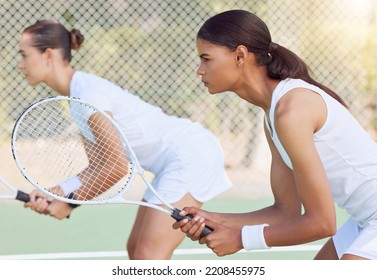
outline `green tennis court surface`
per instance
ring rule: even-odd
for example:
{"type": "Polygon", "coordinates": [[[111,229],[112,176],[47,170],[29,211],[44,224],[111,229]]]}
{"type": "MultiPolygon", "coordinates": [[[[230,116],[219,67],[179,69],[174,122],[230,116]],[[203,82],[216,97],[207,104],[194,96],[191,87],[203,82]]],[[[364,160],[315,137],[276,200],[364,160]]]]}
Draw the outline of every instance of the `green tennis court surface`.
{"type": "MultiPolygon", "coordinates": [[[[107,205],[83,206],[75,210],[70,218],[59,221],[48,216],[38,214],[24,208],[22,203],[16,202],[0,202],[0,220],[1,224],[0,237],[0,259],[127,259],[125,245],[136,215],[137,207],[132,205],[107,205]]],[[[284,259],[292,260],[299,259],[311,259],[315,256],[316,252],[324,240],[300,246],[273,248],[269,250],[250,252],[242,251],[236,254],[220,258],[211,252],[205,245],[201,245],[186,238],[175,252],[173,259],[207,260],[222,259],[261,259],[265,260],[284,259]]],[[[205,204],[204,208],[212,211],[227,212],[245,212],[270,205],[271,200],[267,199],[258,200],[234,199],[222,199],[214,200],[205,204]]],[[[344,212],[338,210],[338,224],[344,223],[346,216],[344,212]]]]}

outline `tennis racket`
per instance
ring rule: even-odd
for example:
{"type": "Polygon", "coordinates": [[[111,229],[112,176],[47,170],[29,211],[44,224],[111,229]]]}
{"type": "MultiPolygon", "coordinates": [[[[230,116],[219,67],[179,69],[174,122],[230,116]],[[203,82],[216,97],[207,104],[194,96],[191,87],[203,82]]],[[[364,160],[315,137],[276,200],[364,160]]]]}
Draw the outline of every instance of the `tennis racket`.
{"type": "MultiPolygon", "coordinates": [[[[178,221],[187,218],[191,220],[192,216],[179,216],[180,209],[175,208],[161,197],[147,179],[139,162],[125,135],[111,116],[81,99],[59,96],[42,99],[30,105],[20,116],[17,120],[13,130],[11,142],[13,156],[17,166],[25,178],[35,187],[54,198],[74,205],[87,204],[103,204],[118,203],[133,204],[152,208],[164,212],[178,221]],[[127,199],[127,195],[136,175],[139,175],[145,184],[161,202],[165,207],[141,201],[127,199]]],[[[203,228],[202,237],[212,231],[210,228],[203,228]]]]}
{"type": "Polygon", "coordinates": [[[30,199],[28,194],[20,190],[19,190],[2,177],[0,175],[0,199],[14,199],[25,202],[29,202],[30,199]]]}

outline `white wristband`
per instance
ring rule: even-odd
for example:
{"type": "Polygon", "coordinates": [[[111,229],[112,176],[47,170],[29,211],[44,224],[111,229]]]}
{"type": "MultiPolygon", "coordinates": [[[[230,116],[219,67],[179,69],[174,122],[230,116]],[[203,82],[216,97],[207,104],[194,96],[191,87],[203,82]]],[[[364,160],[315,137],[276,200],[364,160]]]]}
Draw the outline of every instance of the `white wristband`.
{"type": "Polygon", "coordinates": [[[75,191],[81,187],[81,182],[78,176],[74,176],[70,177],[61,183],[59,183],[59,186],[63,191],[66,196],[75,191]]]}
{"type": "Polygon", "coordinates": [[[264,228],[270,225],[266,224],[259,224],[261,225],[244,226],[242,229],[242,242],[245,250],[266,249],[271,248],[266,244],[265,240],[264,235],[264,228]]]}

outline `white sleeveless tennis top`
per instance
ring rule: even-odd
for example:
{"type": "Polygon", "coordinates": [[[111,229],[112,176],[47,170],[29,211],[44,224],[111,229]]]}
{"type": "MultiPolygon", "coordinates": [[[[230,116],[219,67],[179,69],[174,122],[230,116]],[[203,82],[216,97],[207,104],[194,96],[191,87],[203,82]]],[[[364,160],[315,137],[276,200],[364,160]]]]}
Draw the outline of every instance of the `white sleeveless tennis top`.
{"type": "Polygon", "coordinates": [[[347,109],[332,97],[319,88],[298,79],[287,79],[280,82],[273,93],[269,116],[271,127],[269,126],[267,118],[265,118],[266,126],[269,131],[274,143],[287,166],[292,169],[292,165],[288,155],[282,146],[274,127],[274,113],[276,105],[282,96],[292,89],[297,88],[306,88],[321,95],[327,107],[327,118],[323,127],[313,135],[314,142],[325,169],[334,201],[343,208],[362,226],[370,220],[377,218],[377,143],[373,141],[369,135],[347,109]]]}
{"type": "Polygon", "coordinates": [[[76,71],[73,76],[70,88],[70,96],[82,99],[88,102],[103,111],[107,111],[112,113],[114,119],[126,135],[128,141],[135,152],[142,166],[148,170],[157,173],[164,167],[160,164],[163,154],[170,145],[170,140],[179,137],[185,130],[189,130],[201,125],[191,122],[190,120],[168,115],[163,112],[159,107],[152,105],[142,100],[137,96],[105,79],[92,74],[79,71],[76,71]]]}
{"type": "MultiPolygon", "coordinates": [[[[186,192],[190,192],[197,200],[203,202],[213,198],[230,187],[231,183],[224,169],[224,159],[220,145],[216,138],[199,123],[195,123],[188,119],[165,114],[159,107],[154,106],[107,80],[92,74],[76,71],[73,76],[70,87],[70,96],[83,99],[103,111],[111,112],[114,119],[126,136],[140,163],[144,169],[154,174],[153,185],[168,202],[173,203],[179,200],[186,192]]],[[[152,203],[161,203],[151,195],[147,200],[152,203]]]]}

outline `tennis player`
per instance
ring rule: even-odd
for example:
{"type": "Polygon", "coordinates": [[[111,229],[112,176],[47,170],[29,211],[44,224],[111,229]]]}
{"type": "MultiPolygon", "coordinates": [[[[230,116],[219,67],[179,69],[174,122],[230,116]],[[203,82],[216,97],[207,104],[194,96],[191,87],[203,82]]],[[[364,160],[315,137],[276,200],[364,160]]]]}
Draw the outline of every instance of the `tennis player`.
{"type": "Polygon", "coordinates": [[[200,239],[200,243],[205,243],[219,256],[235,253],[240,250],[266,249],[273,246],[297,245],[329,237],[328,241],[318,253],[315,259],[377,259],[377,145],[351,114],[347,107],[338,95],[312,78],[306,65],[298,56],[289,50],[271,41],[270,33],[265,23],[255,15],[247,11],[239,10],[231,10],[219,14],[207,20],[198,32],[196,41],[200,64],[197,72],[211,95],[228,91],[233,92],[246,101],[264,110],[265,114],[264,122],[265,132],[272,156],[271,171],[271,182],[272,192],[275,200],[273,205],[254,212],[238,214],[212,213],[191,207],[184,208],[183,214],[194,214],[198,219],[184,220],[174,223],[173,228],[179,228],[194,240],[197,240],[204,223],[215,231],[200,239]],[[350,219],[337,231],[334,201],[349,213],[350,219]]]}
{"type": "MultiPolygon", "coordinates": [[[[112,116],[124,132],[143,168],[154,174],[152,185],[166,201],[178,208],[188,205],[199,207],[205,202],[228,189],[232,185],[224,169],[224,161],[221,147],[213,135],[199,124],[186,119],[165,114],[160,108],[153,106],[111,82],[95,75],[75,70],[71,65],[71,49],[78,50],[84,41],[83,35],[76,29],[69,31],[62,25],[52,20],[42,20],[28,27],[23,31],[19,42],[21,58],[18,66],[31,86],[45,84],[61,95],[80,98],[112,116]]],[[[185,237],[183,233],[175,231],[171,228],[171,217],[160,211],[140,206],[127,246],[129,259],[169,259],[175,249],[185,237]]],[[[66,203],[55,200],[50,203],[47,202],[47,197],[35,190],[31,195],[31,201],[25,205],[38,212],[48,214],[59,219],[69,216],[73,208],[66,203]]],[[[73,177],[58,187],[74,190],[80,187],[80,181],[73,177]]],[[[148,189],[142,198],[146,201],[157,204],[162,204],[148,189]]]]}

